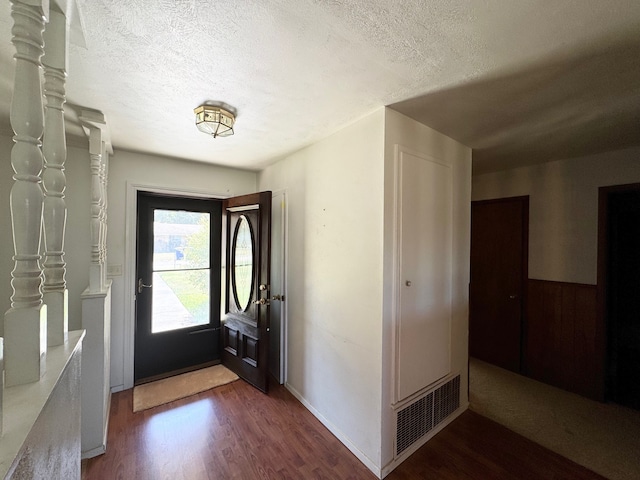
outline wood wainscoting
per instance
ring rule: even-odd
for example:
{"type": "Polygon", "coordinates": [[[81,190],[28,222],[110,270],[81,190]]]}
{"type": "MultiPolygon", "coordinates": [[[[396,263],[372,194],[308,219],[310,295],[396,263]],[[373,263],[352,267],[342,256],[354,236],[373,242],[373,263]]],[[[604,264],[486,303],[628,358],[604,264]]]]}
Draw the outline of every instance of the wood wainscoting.
{"type": "Polygon", "coordinates": [[[598,325],[598,316],[597,285],[591,285],[528,279],[527,319],[524,343],[525,349],[525,374],[532,378],[593,399],[603,401],[604,397],[603,357],[601,331],[598,325]]]}

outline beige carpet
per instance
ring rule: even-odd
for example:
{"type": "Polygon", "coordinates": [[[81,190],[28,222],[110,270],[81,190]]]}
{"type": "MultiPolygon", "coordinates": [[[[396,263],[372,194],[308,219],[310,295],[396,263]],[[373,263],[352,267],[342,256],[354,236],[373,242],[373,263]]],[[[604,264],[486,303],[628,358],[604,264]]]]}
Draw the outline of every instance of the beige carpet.
{"type": "Polygon", "coordinates": [[[489,418],[561,455],[574,461],[612,480],[640,480],[640,412],[617,405],[600,403],[524,377],[475,359],[470,359],[470,409],[489,418]]]}
{"type": "Polygon", "coordinates": [[[136,412],[164,404],[233,382],[240,377],[220,364],[210,367],[152,382],[134,387],[133,396],[133,411],[136,412]]]}

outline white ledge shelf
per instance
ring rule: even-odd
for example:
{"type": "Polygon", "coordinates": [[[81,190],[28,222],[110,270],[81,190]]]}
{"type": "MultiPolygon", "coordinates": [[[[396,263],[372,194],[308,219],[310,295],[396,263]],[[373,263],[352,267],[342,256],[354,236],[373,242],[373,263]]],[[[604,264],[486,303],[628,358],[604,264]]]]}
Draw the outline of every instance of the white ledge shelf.
{"type": "Polygon", "coordinates": [[[69,331],[67,342],[62,345],[48,348],[46,356],[46,371],[40,381],[28,384],[9,387],[5,387],[3,403],[3,431],[0,440],[0,478],[4,478],[12,467],[37,419],[44,408],[73,355],[80,347],[85,334],[85,330],[69,331]]]}

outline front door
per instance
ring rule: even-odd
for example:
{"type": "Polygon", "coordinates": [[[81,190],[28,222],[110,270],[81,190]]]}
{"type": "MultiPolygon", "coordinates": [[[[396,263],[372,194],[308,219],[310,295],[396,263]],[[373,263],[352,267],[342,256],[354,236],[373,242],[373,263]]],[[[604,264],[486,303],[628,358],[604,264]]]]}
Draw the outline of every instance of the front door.
{"type": "Polygon", "coordinates": [[[138,192],[138,225],[135,346],[134,361],[134,378],[136,382],[190,369],[205,364],[210,364],[220,360],[220,347],[221,229],[222,201],[216,200],[171,197],[138,192]]]}
{"type": "Polygon", "coordinates": [[[225,200],[223,207],[223,227],[225,231],[226,251],[225,313],[222,323],[222,363],[241,377],[264,392],[268,389],[271,284],[270,286],[271,199],[272,195],[270,191],[246,195],[225,200]]]}
{"type": "Polygon", "coordinates": [[[528,249],[528,196],[504,199],[472,202],[471,225],[470,305],[469,326],[469,354],[474,357],[521,374],[522,340],[523,296],[525,292],[525,281],[527,277],[528,249]]]}

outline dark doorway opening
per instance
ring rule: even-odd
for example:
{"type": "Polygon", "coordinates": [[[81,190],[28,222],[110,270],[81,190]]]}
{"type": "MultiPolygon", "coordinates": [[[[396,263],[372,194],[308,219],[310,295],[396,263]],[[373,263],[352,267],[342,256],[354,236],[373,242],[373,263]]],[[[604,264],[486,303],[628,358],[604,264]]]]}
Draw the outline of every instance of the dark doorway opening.
{"type": "Polygon", "coordinates": [[[636,409],[640,409],[640,184],[600,188],[600,257],[599,282],[606,335],[606,363],[605,394],[607,400],[636,409]]]}

